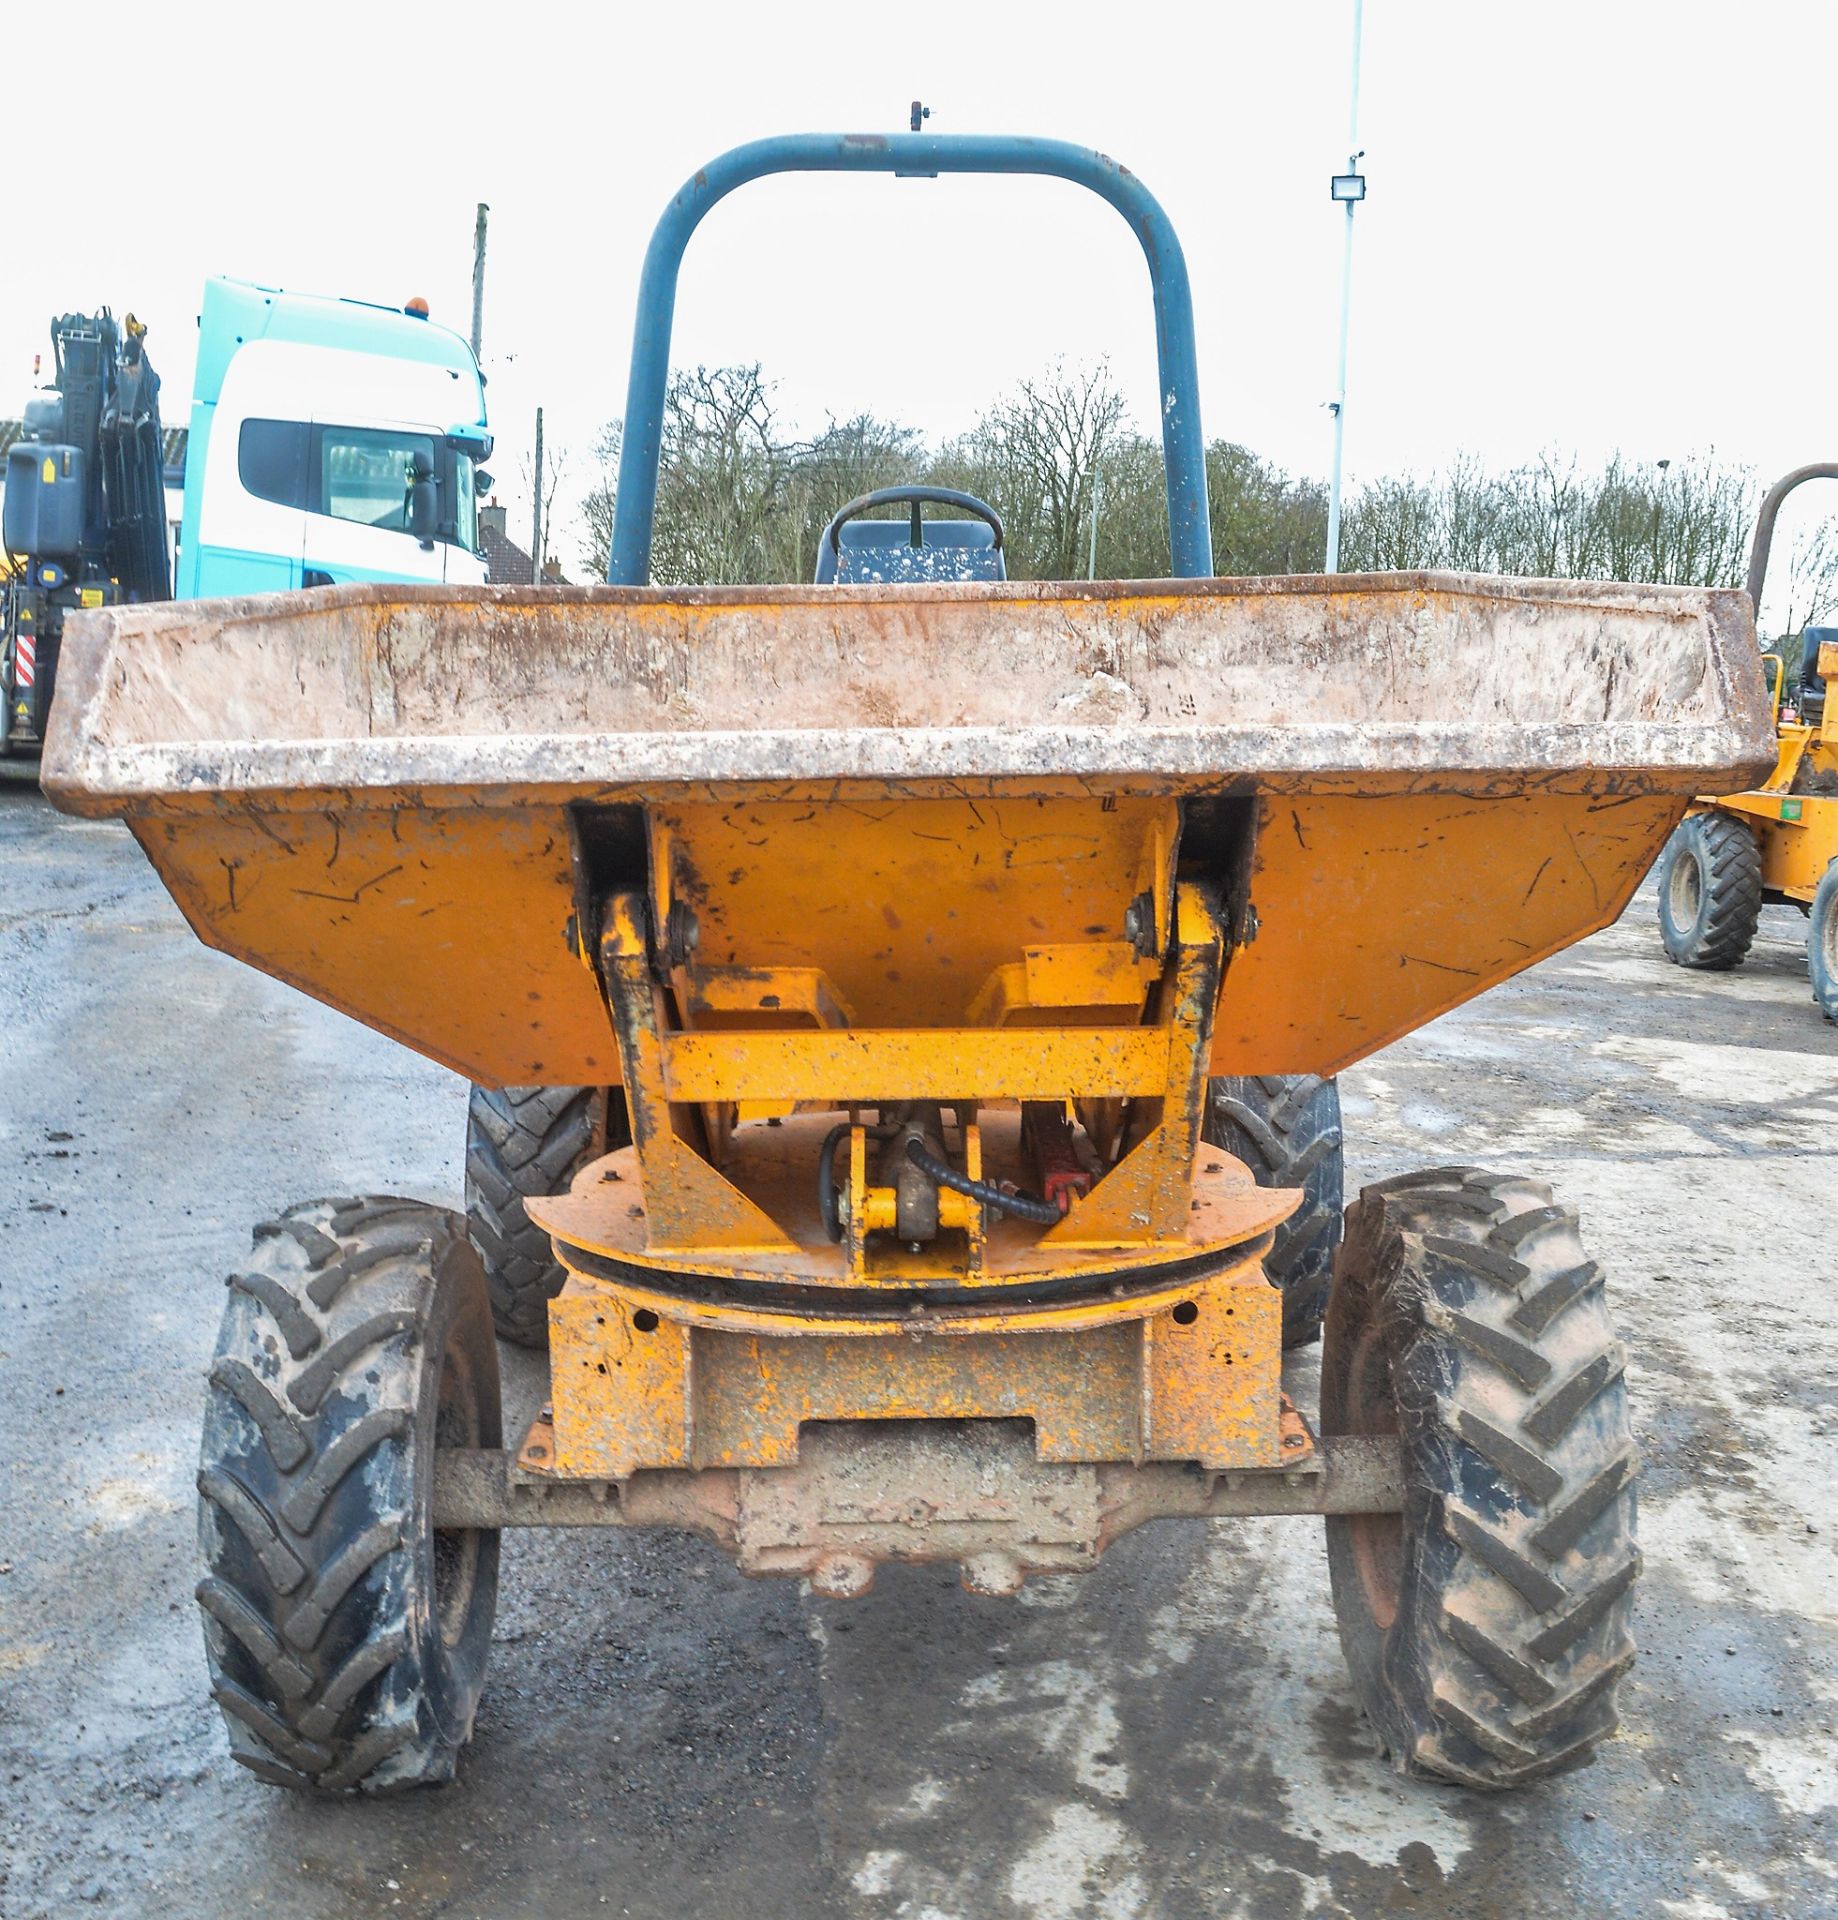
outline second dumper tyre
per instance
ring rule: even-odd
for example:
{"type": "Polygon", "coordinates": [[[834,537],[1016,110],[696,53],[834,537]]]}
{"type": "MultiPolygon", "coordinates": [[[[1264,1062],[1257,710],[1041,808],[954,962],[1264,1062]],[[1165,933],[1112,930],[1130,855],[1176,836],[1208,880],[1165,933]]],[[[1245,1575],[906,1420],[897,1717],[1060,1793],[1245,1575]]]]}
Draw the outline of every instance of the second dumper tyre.
{"type": "Polygon", "coordinates": [[[1838,1022],[1838,860],[1833,860],[1827,867],[1814,894],[1810,909],[1807,930],[1808,971],[1814,1001],[1828,1021],[1838,1022]]]}
{"type": "Polygon", "coordinates": [[[1763,900],[1762,863],[1754,835],[1745,822],[1720,812],[1691,815],[1678,826],[1662,853],[1657,870],[1659,920],[1665,952],[1675,964],[1698,970],[1725,971],[1739,964],[1749,950],[1758,927],[1763,900]]]}

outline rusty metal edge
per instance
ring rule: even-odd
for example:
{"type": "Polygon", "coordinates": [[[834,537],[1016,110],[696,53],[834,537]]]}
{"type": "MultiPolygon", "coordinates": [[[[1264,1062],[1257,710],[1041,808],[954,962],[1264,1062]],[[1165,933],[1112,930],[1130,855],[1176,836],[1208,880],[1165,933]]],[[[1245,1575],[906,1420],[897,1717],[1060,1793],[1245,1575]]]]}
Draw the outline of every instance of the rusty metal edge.
{"type": "MultiPolygon", "coordinates": [[[[436,1454],[432,1524],[441,1529],[548,1527],[648,1526],[722,1533],[738,1502],[738,1469],[645,1471],[622,1485],[541,1483],[521,1473],[510,1450],[453,1450],[436,1454]]],[[[1384,1438],[1322,1438],[1307,1468],[1215,1475],[1177,1464],[1107,1464],[1098,1468],[1114,1534],[1160,1518],[1221,1519],[1260,1516],[1401,1512],[1405,1500],[1399,1442],[1384,1438]]],[[[753,1476],[797,1469],[747,1469],[753,1476]]],[[[1087,1468],[1067,1467],[1067,1476],[1085,1473],[1087,1468]]]]}
{"type": "Polygon", "coordinates": [[[1441,592],[1516,599],[1534,603],[1654,608],[1675,611],[1743,597],[1741,588],[1490,574],[1466,571],[1425,569],[1389,572],[1063,581],[933,582],[912,585],[772,583],[719,586],[491,585],[379,582],[349,584],[280,594],[232,596],[210,601],[145,603],[72,615],[87,624],[129,612],[137,623],[190,624],[205,604],[218,623],[268,616],[280,601],[292,609],[376,605],[563,605],[722,607],[940,602],[1103,602],[1123,598],[1139,600],[1441,592]]]}
{"type": "Polygon", "coordinates": [[[783,786],[789,782],[1074,779],[1246,787],[1371,776],[1391,792],[1400,776],[1421,776],[1420,791],[1495,792],[1510,774],[1514,793],[1544,788],[1598,789],[1601,769],[1616,769],[1614,792],[1691,795],[1760,777],[1758,749],[1736,721],[1701,723],[1548,724],[1523,730],[1536,744],[1490,760],[1491,730],[1480,726],[1317,725],[1303,739],[1268,727],[1029,730],[1025,750],[1008,729],[913,729],[876,735],[815,729],[696,735],[499,736],[489,741],[426,737],[283,744],[249,742],[72,749],[44,765],[43,788],[62,810],[94,815],[162,811],[189,798],[232,793],[253,804],[273,795],[294,806],[334,793],[349,807],[360,792],[462,795],[466,808],[525,803],[539,792],[562,804],[577,798],[618,799],[661,786],[783,786]]]}

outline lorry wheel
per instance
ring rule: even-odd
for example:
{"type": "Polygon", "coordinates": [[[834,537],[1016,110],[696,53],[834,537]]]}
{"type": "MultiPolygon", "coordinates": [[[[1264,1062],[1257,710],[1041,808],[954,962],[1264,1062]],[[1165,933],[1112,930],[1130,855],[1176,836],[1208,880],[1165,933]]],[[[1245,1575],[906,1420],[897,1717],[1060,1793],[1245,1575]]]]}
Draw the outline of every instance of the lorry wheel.
{"type": "Polygon", "coordinates": [[[1688,816],[1675,831],[1662,854],[1657,875],[1660,923],[1665,952],[1674,963],[1697,970],[1727,970],[1741,963],[1755,936],[1764,899],[1760,854],[1752,831],[1745,822],[1715,812],[1688,816]]]}
{"type": "Polygon", "coordinates": [[[1278,1228],[1266,1272],[1282,1292],[1283,1346],[1302,1346],[1318,1337],[1326,1305],[1342,1223],[1343,1169],[1341,1114],[1336,1080],[1311,1076],[1217,1077],[1210,1082],[1205,1139],[1246,1163],[1262,1187],[1301,1187],[1305,1197],[1297,1212],[1278,1228]]]}
{"type": "Polygon", "coordinates": [[[1359,1698],[1399,1772],[1489,1789],[1507,1788],[1584,1763],[1616,1726],[1615,1688],[1635,1657],[1628,1621],[1640,1559],[1635,1547],[1635,1467],[1623,1380],[1625,1351],[1613,1335],[1597,1268],[1583,1256],[1574,1215],[1557,1208],[1542,1183],[1456,1167],[1370,1186],[1350,1209],[1326,1324],[1321,1410],[1324,1435],[1399,1434],[1403,1448],[1403,1513],[1331,1516],[1326,1522],[1330,1575],[1340,1634],[1359,1698]]]}
{"type": "Polygon", "coordinates": [[[496,1089],[473,1085],[469,1101],[466,1164],[466,1203],[470,1231],[485,1266],[493,1320],[501,1337],[521,1346],[540,1348],[548,1343],[547,1305],[564,1283],[565,1271],[555,1258],[548,1235],[528,1218],[524,1199],[565,1192],[579,1167],[599,1153],[606,1100],[613,1102],[606,1134],[608,1149],[629,1143],[622,1095],[597,1088],[531,1087],[496,1089]]]}
{"type": "Polygon", "coordinates": [[[200,1534],[207,1574],[198,1587],[210,1677],[236,1759],[267,1782],[319,1792],[378,1791],[448,1780],[474,1722],[495,1611],[499,1540],[495,1531],[436,1531],[431,1523],[435,1449],[501,1445],[498,1367],[483,1273],[457,1214],[395,1198],[308,1202],[257,1228],[248,1270],[233,1275],[210,1378],[202,1448],[200,1534]]]}
{"type": "Polygon", "coordinates": [[[1834,860],[1826,869],[1814,894],[1808,921],[1808,968],[1814,1000],[1827,1020],[1838,1022],[1838,860],[1834,860]]]}

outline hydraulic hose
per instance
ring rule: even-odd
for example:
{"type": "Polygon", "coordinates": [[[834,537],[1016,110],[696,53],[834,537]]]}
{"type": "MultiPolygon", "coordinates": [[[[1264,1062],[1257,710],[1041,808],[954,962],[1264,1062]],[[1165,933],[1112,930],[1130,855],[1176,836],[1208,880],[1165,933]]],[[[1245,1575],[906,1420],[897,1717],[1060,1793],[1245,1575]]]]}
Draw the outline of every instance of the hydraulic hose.
{"type": "MultiPolygon", "coordinates": [[[[820,1149],[817,1174],[817,1191],[820,1216],[829,1240],[840,1243],[844,1232],[839,1194],[835,1180],[833,1160],[836,1146],[851,1133],[851,1123],[843,1122],[829,1130],[820,1149]]],[[[884,1127],[864,1129],[870,1139],[885,1139],[891,1130],[884,1127]]]]}
{"type": "Polygon", "coordinates": [[[819,1212],[828,1238],[833,1242],[840,1242],[844,1234],[834,1177],[833,1157],[836,1146],[850,1133],[850,1124],[846,1122],[832,1128],[827,1134],[820,1150],[817,1179],[819,1212]]]}
{"type": "Polygon", "coordinates": [[[984,1205],[1042,1225],[1056,1225],[1062,1218],[1061,1210],[1055,1203],[1027,1193],[1008,1191],[992,1183],[973,1179],[959,1172],[927,1150],[917,1139],[908,1142],[907,1158],[933,1183],[976,1200],[984,1205]]]}

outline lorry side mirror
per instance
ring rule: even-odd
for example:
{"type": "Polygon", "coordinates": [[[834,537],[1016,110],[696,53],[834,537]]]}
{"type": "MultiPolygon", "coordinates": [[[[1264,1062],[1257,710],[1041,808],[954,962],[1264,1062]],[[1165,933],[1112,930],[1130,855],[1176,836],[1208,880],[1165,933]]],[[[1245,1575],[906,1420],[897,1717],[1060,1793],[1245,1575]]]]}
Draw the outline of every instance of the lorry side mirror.
{"type": "Polygon", "coordinates": [[[411,458],[408,510],[409,530],[424,550],[432,550],[434,534],[438,519],[438,498],[432,463],[424,454],[416,453],[411,458]]]}

